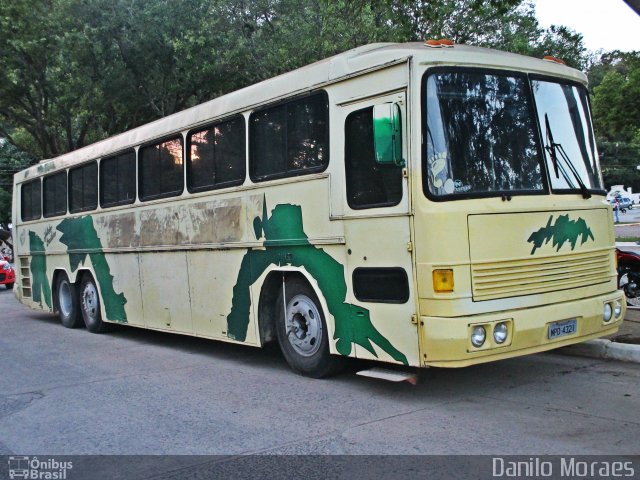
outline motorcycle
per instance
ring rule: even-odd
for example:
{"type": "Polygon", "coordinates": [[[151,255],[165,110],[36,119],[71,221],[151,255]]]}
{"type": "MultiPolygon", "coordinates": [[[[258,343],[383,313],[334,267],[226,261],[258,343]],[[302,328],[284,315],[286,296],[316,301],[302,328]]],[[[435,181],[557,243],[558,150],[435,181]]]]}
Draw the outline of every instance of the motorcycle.
{"type": "Polygon", "coordinates": [[[627,305],[636,307],[640,306],[640,254],[633,252],[616,249],[618,284],[619,288],[623,290],[625,295],[627,305]]]}

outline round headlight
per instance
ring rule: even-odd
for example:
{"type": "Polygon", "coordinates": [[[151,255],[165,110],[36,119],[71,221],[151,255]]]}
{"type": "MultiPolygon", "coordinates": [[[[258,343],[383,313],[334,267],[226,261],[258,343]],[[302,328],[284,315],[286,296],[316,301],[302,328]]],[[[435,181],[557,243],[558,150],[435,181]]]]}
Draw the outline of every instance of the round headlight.
{"type": "Polygon", "coordinates": [[[618,300],[616,300],[614,304],[614,314],[616,318],[620,317],[620,316],[622,312],[622,305],[620,301],[618,300]]]}
{"type": "Polygon", "coordinates": [[[493,332],[493,336],[496,343],[500,344],[504,343],[507,338],[508,334],[508,330],[506,322],[500,322],[495,325],[493,332]]]}
{"type": "Polygon", "coordinates": [[[606,323],[607,322],[611,320],[613,311],[612,307],[610,303],[606,303],[604,306],[603,311],[603,319],[606,323]]]}
{"type": "Polygon", "coordinates": [[[476,347],[480,347],[484,344],[486,337],[486,332],[484,326],[477,326],[472,329],[471,340],[472,344],[476,347]]]}
{"type": "Polygon", "coordinates": [[[11,265],[9,263],[5,263],[2,265],[2,269],[7,271],[10,270],[11,270],[11,265]]]}

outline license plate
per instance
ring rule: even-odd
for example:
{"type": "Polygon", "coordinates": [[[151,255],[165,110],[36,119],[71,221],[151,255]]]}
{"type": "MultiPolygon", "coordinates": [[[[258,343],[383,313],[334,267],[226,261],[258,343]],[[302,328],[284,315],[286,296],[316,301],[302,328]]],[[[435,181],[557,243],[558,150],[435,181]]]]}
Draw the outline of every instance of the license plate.
{"type": "Polygon", "coordinates": [[[566,320],[557,322],[548,325],[548,338],[551,340],[560,337],[571,335],[577,332],[577,320],[575,319],[566,320]]]}

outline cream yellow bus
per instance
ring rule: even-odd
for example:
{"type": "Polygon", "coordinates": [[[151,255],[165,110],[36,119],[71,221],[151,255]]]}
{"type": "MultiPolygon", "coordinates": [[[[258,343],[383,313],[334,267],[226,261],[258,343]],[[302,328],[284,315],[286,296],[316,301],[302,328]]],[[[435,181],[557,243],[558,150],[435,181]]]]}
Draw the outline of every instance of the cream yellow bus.
{"type": "Polygon", "coordinates": [[[86,147],[42,162],[15,175],[14,217],[17,270],[15,293],[21,302],[35,309],[58,313],[64,326],[102,332],[115,323],[255,346],[277,341],[293,371],[320,378],[334,372],[346,356],[416,367],[459,367],[548,350],[616,332],[626,310],[616,283],[612,213],[606,201],[583,74],[550,57],[545,60],[443,42],[364,46],[232,93],[86,147]]]}

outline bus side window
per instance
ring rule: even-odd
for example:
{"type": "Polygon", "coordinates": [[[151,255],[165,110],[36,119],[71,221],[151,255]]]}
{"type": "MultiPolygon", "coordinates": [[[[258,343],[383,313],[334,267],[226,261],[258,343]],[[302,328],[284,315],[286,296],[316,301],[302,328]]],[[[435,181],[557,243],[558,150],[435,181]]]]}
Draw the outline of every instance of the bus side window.
{"type": "Polygon", "coordinates": [[[144,201],[181,195],[183,188],[183,147],[182,136],[165,140],[159,143],[139,148],[139,181],[140,199],[144,201]]]}
{"type": "Polygon", "coordinates": [[[93,210],[97,207],[98,197],[98,191],[97,164],[95,161],[69,170],[69,209],[71,213],[93,210]]]}
{"type": "Polygon", "coordinates": [[[256,111],[250,116],[250,176],[253,181],[261,181],[270,179],[290,177],[321,172],[327,168],[329,160],[329,130],[328,97],[326,92],[322,91],[303,98],[292,100],[256,111]]]}
{"type": "Polygon", "coordinates": [[[196,192],[240,185],[244,182],[246,170],[245,161],[245,124],[244,117],[239,116],[230,120],[212,125],[204,129],[189,133],[188,139],[187,178],[189,192],[196,192]]]}
{"type": "Polygon", "coordinates": [[[135,184],[136,172],[135,160],[136,158],[135,151],[132,150],[107,158],[101,160],[100,167],[100,203],[103,208],[134,203],[136,195],[136,182],[135,184]]]}
{"type": "Polygon", "coordinates": [[[43,183],[44,199],[43,203],[44,217],[50,217],[67,214],[67,174],[65,170],[44,178],[43,183]]]}
{"type": "Polygon", "coordinates": [[[41,183],[40,178],[23,184],[21,188],[21,217],[23,221],[39,219],[41,216],[41,183]]]}
{"type": "Polygon", "coordinates": [[[381,165],[376,162],[374,144],[373,121],[373,106],[349,113],[345,123],[345,164],[347,199],[349,206],[353,209],[376,208],[396,205],[402,200],[402,169],[394,165],[381,165]]]}

